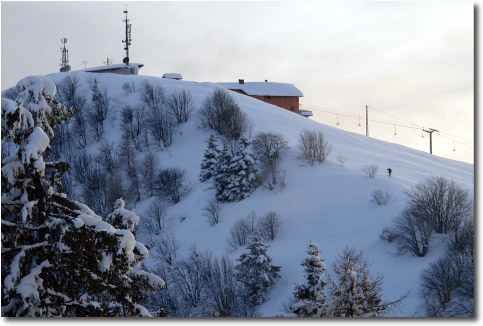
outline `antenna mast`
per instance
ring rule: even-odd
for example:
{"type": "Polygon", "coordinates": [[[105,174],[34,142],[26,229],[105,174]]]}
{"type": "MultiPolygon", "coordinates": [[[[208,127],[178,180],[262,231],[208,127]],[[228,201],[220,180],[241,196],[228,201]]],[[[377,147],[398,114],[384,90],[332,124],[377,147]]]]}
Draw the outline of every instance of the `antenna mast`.
{"type": "Polygon", "coordinates": [[[123,60],[123,64],[124,63],[129,66],[129,47],[131,44],[132,39],[131,38],[131,26],[132,26],[129,22],[129,20],[127,14],[128,14],[127,5],[126,5],[125,9],[123,12],[125,15],[125,19],[122,21],[125,22],[125,39],[121,41],[125,44],[124,50],[126,51],[126,56],[123,60]]]}
{"type": "Polygon", "coordinates": [[[63,47],[61,47],[61,60],[60,67],[61,65],[60,72],[68,72],[71,70],[71,66],[69,64],[69,59],[68,50],[65,45],[67,42],[67,38],[62,38],[61,41],[63,47]]]}

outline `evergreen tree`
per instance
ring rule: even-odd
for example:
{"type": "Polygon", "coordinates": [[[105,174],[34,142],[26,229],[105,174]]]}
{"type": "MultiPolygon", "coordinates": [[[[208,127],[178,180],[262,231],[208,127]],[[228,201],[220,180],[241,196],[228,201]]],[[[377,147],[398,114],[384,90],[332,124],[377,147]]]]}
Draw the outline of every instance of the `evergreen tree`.
{"type": "Polygon", "coordinates": [[[231,163],[231,152],[227,143],[228,142],[224,142],[222,151],[218,155],[216,160],[215,171],[212,176],[212,179],[214,176],[214,183],[216,190],[216,198],[220,201],[229,201],[229,199],[226,192],[226,188],[228,185],[229,171],[229,167],[231,163]]]}
{"type": "Polygon", "coordinates": [[[119,229],[104,221],[85,205],[68,199],[62,192],[62,174],[69,167],[63,162],[44,162],[55,127],[70,118],[74,111],[55,101],[56,84],[44,77],[36,76],[23,79],[17,84],[18,95],[15,101],[2,98],[2,140],[13,142],[18,146],[18,152],[2,160],[2,293],[2,316],[148,316],[148,311],[138,303],[143,300],[143,291],[159,291],[165,284],[159,277],[134,267],[140,264],[148,255],[146,248],[135,240],[134,235],[127,228],[119,229]]]}
{"type": "Polygon", "coordinates": [[[258,305],[266,301],[268,289],[273,286],[275,282],[275,278],[280,277],[278,273],[282,267],[278,266],[274,266],[271,264],[272,260],[267,253],[268,246],[262,243],[260,234],[257,230],[251,237],[249,244],[247,245],[248,253],[243,253],[237,261],[240,261],[239,265],[235,266],[237,280],[243,284],[244,286],[249,303],[253,306],[258,305]]]}
{"type": "Polygon", "coordinates": [[[217,159],[220,154],[220,151],[216,143],[216,138],[212,132],[208,141],[208,146],[204,153],[204,157],[202,161],[201,166],[200,181],[204,182],[210,179],[215,176],[216,172],[217,159]]]}
{"type": "Polygon", "coordinates": [[[362,253],[356,254],[354,249],[345,249],[334,264],[333,268],[336,275],[336,280],[330,284],[329,317],[375,317],[380,316],[387,307],[393,303],[382,303],[381,294],[381,289],[382,277],[371,279],[368,271],[367,264],[362,259],[362,253]]]}
{"type": "Polygon", "coordinates": [[[216,187],[223,191],[216,197],[222,201],[240,201],[247,197],[255,188],[255,184],[257,169],[255,165],[255,162],[248,149],[249,143],[247,139],[242,137],[239,140],[231,151],[227,151],[228,154],[227,159],[222,158],[222,160],[226,162],[222,167],[228,166],[226,170],[218,169],[218,171],[222,170],[224,175],[222,177],[223,182],[223,187],[216,187]]]}
{"type": "Polygon", "coordinates": [[[297,301],[290,308],[291,312],[300,317],[322,317],[326,315],[325,311],[327,300],[323,292],[326,285],[322,278],[326,270],[326,265],[320,257],[320,248],[318,244],[310,243],[307,250],[307,257],[302,261],[301,265],[304,266],[304,276],[307,281],[303,284],[298,284],[295,289],[294,294],[297,301]]]}

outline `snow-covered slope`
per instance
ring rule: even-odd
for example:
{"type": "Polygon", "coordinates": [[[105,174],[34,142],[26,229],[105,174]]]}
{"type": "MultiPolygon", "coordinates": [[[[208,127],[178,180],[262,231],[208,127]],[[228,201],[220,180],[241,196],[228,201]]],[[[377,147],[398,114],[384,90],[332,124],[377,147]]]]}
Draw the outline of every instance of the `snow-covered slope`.
{"type": "MultiPolygon", "coordinates": [[[[394,299],[409,290],[410,296],[397,311],[391,311],[390,316],[415,316],[421,303],[419,296],[419,273],[444,253],[444,246],[436,244],[443,238],[434,238],[435,245],[426,257],[422,258],[407,255],[396,255],[394,245],[381,240],[379,236],[384,228],[392,225],[392,221],[405,207],[405,190],[431,176],[443,176],[452,179],[473,192],[474,165],[437,157],[405,147],[344,131],[312,121],[304,117],[238,93],[232,93],[234,98],[253,123],[252,137],[261,131],[272,131],[283,134],[291,149],[283,158],[281,168],[286,170],[286,188],[281,191],[269,191],[260,187],[246,199],[240,202],[223,204],[221,222],[212,228],[202,214],[202,209],[215,193],[211,182],[201,183],[198,179],[202,157],[210,131],[198,128],[198,109],[193,113],[189,121],[181,126],[171,146],[166,150],[156,150],[163,167],[177,166],[186,170],[193,189],[179,203],[170,207],[168,212],[165,232],[174,234],[182,243],[181,253],[186,254],[193,245],[200,250],[210,250],[216,255],[228,254],[233,260],[239,257],[240,252],[227,252],[230,229],[239,217],[244,217],[253,211],[259,216],[274,210],[282,219],[281,231],[276,239],[267,244],[271,246],[268,251],[275,265],[282,266],[281,277],[270,293],[270,300],[261,307],[262,316],[272,316],[282,310],[282,306],[292,295],[295,283],[302,281],[302,267],[300,263],[305,256],[307,244],[311,241],[320,244],[321,256],[329,266],[340,251],[347,246],[354,246],[363,251],[365,258],[369,261],[371,275],[384,275],[384,295],[386,300],[394,299]],[[296,157],[295,149],[300,133],[303,129],[321,130],[333,147],[333,151],[327,162],[321,165],[309,166],[296,157]],[[386,206],[380,207],[370,202],[370,194],[377,189],[389,191],[392,201],[386,206]],[[375,179],[367,178],[361,170],[364,165],[373,163],[379,165],[379,172],[375,179]],[[341,154],[347,161],[342,167],[336,159],[341,154]],[[386,168],[392,168],[392,177],[387,177],[386,168]]],[[[185,88],[192,93],[194,104],[198,108],[206,96],[218,86],[211,83],[197,83],[152,77],[74,72],[81,80],[83,89],[88,90],[87,78],[94,77],[98,78],[100,87],[107,87],[110,95],[115,101],[117,121],[112,125],[107,123],[104,137],[116,143],[120,140],[120,109],[122,103],[135,104],[140,102],[139,93],[125,94],[121,87],[124,82],[135,83],[138,90],[144,80],[162,85],[166,93],[185,88]]],[[[141,216],[154,198],[142,198],[136,205],[136,212],[141,216]]],[[[67,75],[61,73],[46,76],[58,83],[67,75]]],[[[91,153],[97,150],[96,143],[89,146],[91,153]]],[[[143,234],[138,234],[142,241],[143,234]]]]}

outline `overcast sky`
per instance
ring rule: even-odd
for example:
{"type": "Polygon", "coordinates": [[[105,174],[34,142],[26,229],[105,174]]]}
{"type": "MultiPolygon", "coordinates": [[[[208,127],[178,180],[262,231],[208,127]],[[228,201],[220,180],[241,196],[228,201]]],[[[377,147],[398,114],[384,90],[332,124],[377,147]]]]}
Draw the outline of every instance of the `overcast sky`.
{"type": "Polygon", "coordinates": [[[467,162],[473,163],[474,99],[474,4],[469,2],[284,2],[2,2],[1,23],[1,89],[6,89],[27,75],[46,74],[58,71],[60,60],[60,39],[66,36],[72,70],[85,68],[82,61],[88,60],[88,67],[102,65],[108,57],[119,64],[123,57],[123,4],[127,3],[132,26],[131,61],[145,64],[139,74],[159,76],[166,72],[182,73],[184,80],[222,82],[236,81],[240,78],[250,81],[268,81],[292,83],[304,93],[301,104],[335,112],[340,115],[315,110],[313,119],[342,129],[365,134],[364,121],[358,126],[358,119],[345,117],[344,113],[364,118],[366,105],[370,106],[368,118],[395,122],[386,124],[369,121],[370,136],[429,152],[429,135],[422,132],[422,127],[438,129],[440,133],[433,133],[433,154],[467,162]]]}

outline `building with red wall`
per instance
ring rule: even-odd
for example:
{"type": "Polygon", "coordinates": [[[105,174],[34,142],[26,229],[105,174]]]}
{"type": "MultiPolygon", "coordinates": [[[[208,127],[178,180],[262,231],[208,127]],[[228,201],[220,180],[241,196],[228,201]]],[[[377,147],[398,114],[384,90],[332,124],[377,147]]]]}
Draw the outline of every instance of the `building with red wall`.
{"type": "Polygon", "coordinates": [[[240,79],[238,83],[219,83],[217,84],[231,90],[257,99],[280,107],[299,114],[300,113],[299,106],[299,98],[303,97],[303,93],[292,84],[286,83],[266,82],[249,82],[245,83],[243,79],[240,79]]]}

